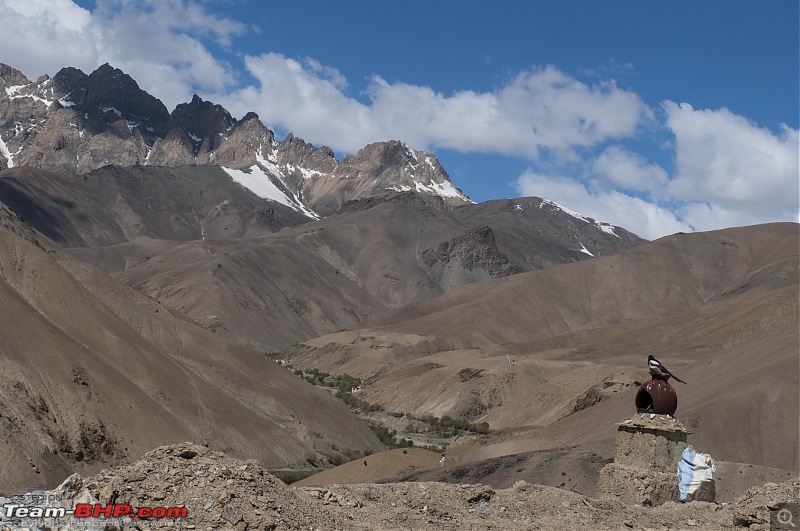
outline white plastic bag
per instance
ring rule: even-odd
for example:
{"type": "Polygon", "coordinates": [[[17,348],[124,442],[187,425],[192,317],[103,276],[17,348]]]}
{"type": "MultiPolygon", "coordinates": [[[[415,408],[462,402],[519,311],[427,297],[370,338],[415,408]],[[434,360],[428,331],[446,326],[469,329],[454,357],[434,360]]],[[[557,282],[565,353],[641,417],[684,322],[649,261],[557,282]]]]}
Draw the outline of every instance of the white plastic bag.
{"type": "Polygon", "coordinates": [[[678,465],[679,493],[681,502],[692,501],[700,501],[715,502],[715,483],[713,477],[716,467],[710,455],[696,453],[692,446],[688,446],[683,452],[681,460],[678,465]]]}

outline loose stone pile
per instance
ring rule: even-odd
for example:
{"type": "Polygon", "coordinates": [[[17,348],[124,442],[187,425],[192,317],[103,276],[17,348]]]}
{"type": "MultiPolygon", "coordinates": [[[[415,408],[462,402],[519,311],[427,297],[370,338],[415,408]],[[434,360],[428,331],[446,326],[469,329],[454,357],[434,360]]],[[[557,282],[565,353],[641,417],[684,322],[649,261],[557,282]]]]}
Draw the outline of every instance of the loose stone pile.
{"type": "Polygon", "coordinates": [[[507,489],[495,490],[483,485],[459,485],[434,483],[361,484],[298,488],[287,486],[253,462],[244,462],[190,443],[157,448],[134,463],[101,473],[90,478],[73,475],[58,488],[43,494],[61,498],[60,504],[70,508],[74,502],[129,504],[133,507],[187,507],[186,518],[147,520],[138,518],[37,520],[14,524],[0,517],[0,530],[22,529],[41,530],[101,529],[114,530],[179,529],[216,530],[309,529],[343,530],[362,529],[572,529],[677,528],[728,529],[738,526],[767,530],[771,508],[784,501],[800,501],[800,479],[779,485],[771,484],[751,490],[733,505],[725,505],[697,502],[682,504],[669,501],[657,507],[645,507],[615,499],[595,499],[565,490],[520,482],[507,489]]]}

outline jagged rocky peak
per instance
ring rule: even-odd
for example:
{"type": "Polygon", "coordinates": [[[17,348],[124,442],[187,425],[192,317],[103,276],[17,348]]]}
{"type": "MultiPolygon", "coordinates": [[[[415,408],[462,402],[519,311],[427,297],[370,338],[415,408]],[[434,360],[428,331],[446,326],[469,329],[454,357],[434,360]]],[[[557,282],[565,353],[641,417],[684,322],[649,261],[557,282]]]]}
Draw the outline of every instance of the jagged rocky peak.
{"type": "Polygon", "coordinates": [[[30,84],[31,82],[22,72],[6,64],[0,63],[0,82],[5,87],[24,85],[30,84]]]}
{"type": "MultiPolygon", "coordinates": [[[[0,169],[8,168],[34,161],[41,162],[40,166],[50,167],[51,159],[45,156],[56,147],[63,147],[68,142],[60,137],[52,137],[47,140],[49,147],[45,152],[29,149],[46,125],[48,120],[61,106],[54,101],[53,82],[48,76],[42,76],[34,83],[19,71],[6,65],[0,65],[0,82],[4,86],[0,92],[0,169]]],[[[75,153],[72,157],[74,167],[75,153]]]]}
{"type": "Polygon", "coordinates": [[[224,143],[236,122],[229,112],[221,106],[204,100],[195,94],[191,102],[179,104],[171,114],[167,126],[168,133],[165,138],[156,140],[147,161],[147,165],[174,166],[212,163],[213,152],[224,143]]]}
{"type": "Polygon", "coordinates": [[[89,76],[79,69],[71,67],[67,67],[62,69],[53,77],[53,85],[54,93],[58,98],[70,103],[74,103],[71,97],[74,92],[78,99],[82,94],[89,76]]]}
{"type": "Polygon", "coordinates": [[[53,84],[48,75],[42,75],[34,82],[30,81],[23,73],[7,65],[0,65],[0,80],[5,89],[0,93],[0,101],[5,101],[4,121],[8,122],[8,106],[13,102],[26,108],[34,104],[40,108],[35,113],[37,118],[44,113],[53,102],[53,84]]]}
{"type": "Polygon", "coordinates": [[[357,199],[410,191],[441,197],[447,204],[458,205],[470,201],[454,185],[435,157],[427,152],[413,149],[401,141],[377,142],[364,147],[355,155],[348,155],[341,162],[337,162],[332,151],[326,147],[317,148],[289,134],[280,145],[278,152],[278,165],[283,173],[283,182],[319,214],[328,215],[338,211],[345,203],[357,199]]]}
{"type": "Polygon", "coordinates": [[[70,100],[85,105],[102,107],[112,106],[122,112],[134,115],[151,116],[155,122],[164,123],[169,120],[169,112],[162,102],[139,87],[136,81],[122,71],[107,64],[104,64],[91,73],[86,79],[85,87],[86,93],[83,101],[70,100]]]}
{"type": "Polygon", "coordinates": [[[202,142],[206,137],[214,141],[216,136],[226,136],[237,122],[226,109],[219,105],[204,100],[195,94],[190,102],[179,104],[171,114],[168,122],[170,129],[180,128],[196,142],[202,142]]]}
{"type": "MultiPolygon", "coordinates": [[[[437,183],[450,182],[449,176],[444,170],[435,156],[423,150],[415,150],[403,142],[395,140],[369,144],[358,151],[357,155],[345,157],[340,166],[339,171],[345,173],[362,173],[385,177],[402,176],[413,176],[415,181],[427,184],[429,180],[437,183]]],[[[390,182],[386,184],[394,184],[390,182]]]]}
{"type": "Polygon", "coordinates": [[[277,147],[273,132],[264,125],[256,113],[251,112],[246,114],[243,118],[235,123],[227,137],[217,150],[209,156],[206,163],[224,166],[231,168],[248,168],[256,164],[259,160],[274,163],[276,159],[275,154],[277,147]]]}
{"type": "MultiPolygon", "coordinates": [[[[166,133],[169,114],[161,102],[141,89],[135,81],[125,73],[106,64],[87,75],[76,68],[64,68],[52,79],[43,75],[36,82],[6,87],[0,130],[0,166],[29,165],[61,171],[87,172],[102,166],[112,164],[127,166],[145,163],[149,145],[166,133]]],[[[6,82],[24,82],[25,78],[11,69],[4,69],[9,78],[6,82]]]]}
{"type": "Polygon", "coordinates": [[[70,67],[61,69],[52,80],[53,94],[62,106],[73,107],[89,114],[91,119],[111,124],[121,119],[137,125],[144,136],[148,132],[164,132],[170,114],[162,102],[139,87],[135,80],[122,71],[105,63],[88,75],[78,69],[70,67]]]}
{"type": "Polygon", "coordinates": [[[416,161],[416,153],[404,143],[396,140],[373,143],[361,148],[355,156],[347,156],[342,162],[343,165],[358,170],[380,173],[387,169],[397,168],[401,168],[413,160],[416,161]]]}
{"type": "Polygon", "coordinates": [[[138,126],[139,131],[148,142],[165,133],[169,116],[169,112],[162,102],[139,87],[132,78],[120,70],[105,63],[94,71],[64,99],[73,103],[80,109],[88,112],[90,124],[95,118],[110,125],[122,118],[132,126],[138,126]]]}
{"type": "Polygon", "coordinates": [[[333,151],[327,146],[316,147],[289,133],[280,144],[277,153],[277,160],[279,164],[286,164],[311,170],[322,173],[332,173],[338,164],[333,151]]]}
{"type": "Polygon", "coordinates": [[[43,76],[33,83],[5,88],[8,102],[0,129],[11,156],[5,159],[10,164],[26,164],[58,170],[88,171],[107,164],[130,165],[142,163],[147,155],[147,146],[165,133],[169,116],[165,106],[157,99],[141,89],[135,81],[125,73],[106,64],[87,75],[77,68],[65,68],[59,71],[53,79],[43,76]]]}
{"type": "Polygon", "coordinates": [[[449,176],[434,155],[423,150],[416,150],[401,141],[394,140],[370,144],[361,149],[355,156],[347,156],[337,168],[336,175],[368,177],[377,186],[382,187],[386,190],[403,191],[411,190],[443,197],[448,202],[459,204],[470,201],[452,183],[449,176]]]}

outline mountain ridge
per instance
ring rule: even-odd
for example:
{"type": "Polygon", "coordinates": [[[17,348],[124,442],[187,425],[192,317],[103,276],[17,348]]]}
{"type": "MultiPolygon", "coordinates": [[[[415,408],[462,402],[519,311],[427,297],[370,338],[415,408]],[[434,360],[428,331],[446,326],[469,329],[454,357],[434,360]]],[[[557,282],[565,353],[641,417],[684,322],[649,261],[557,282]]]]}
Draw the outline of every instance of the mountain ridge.
{"type": "Polygon", "coordinates": [[[85,174],[110,164],[121,166],[167,166],[217,165],[242,171],[259,166],[276,186],[285,190],[302,206],[325,215],[333,213],[347,200],[380,193],[413,189],[418,192],[438,195],[455,204],[468,203],[469,199],[455,187],[433,154],[413,149],[399,141],[376,142],[339,161],[328,147],[315,147],[290,134],[280,143],[252,111],[237,121],[221,106],[194,96],[190,102],[179,104],[170,114],[160,101],[141,89],[132,77],[105,63],[88,75],[73,67],[62,68],[53,78],[42,76],[34,83],[9,65],[0,65],[0,141],[0,170],[23,165],[58,171],[85,174]]]}

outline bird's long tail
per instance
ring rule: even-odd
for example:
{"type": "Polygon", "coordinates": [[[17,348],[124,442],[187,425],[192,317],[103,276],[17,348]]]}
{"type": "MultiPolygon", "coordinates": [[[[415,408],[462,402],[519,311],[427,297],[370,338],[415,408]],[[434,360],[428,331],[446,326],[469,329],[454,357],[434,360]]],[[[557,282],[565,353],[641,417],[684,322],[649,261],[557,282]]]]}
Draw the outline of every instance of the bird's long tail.
{"type": "Polygon", "coordinates": [[[685,384],[687,383],[673,374],[670,373],[670,376],[677,381],[681,383],[685,384]]]}

